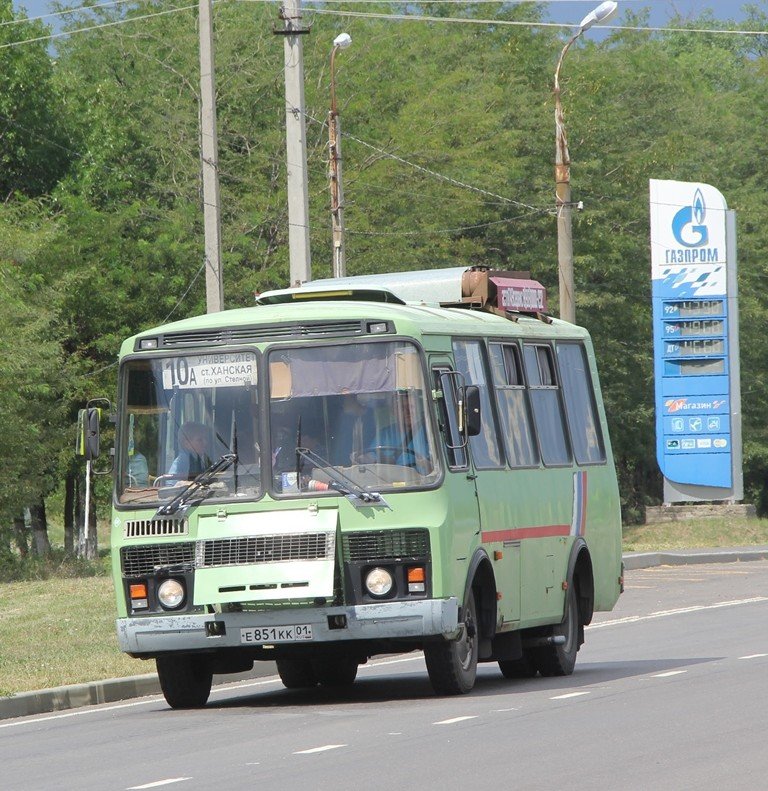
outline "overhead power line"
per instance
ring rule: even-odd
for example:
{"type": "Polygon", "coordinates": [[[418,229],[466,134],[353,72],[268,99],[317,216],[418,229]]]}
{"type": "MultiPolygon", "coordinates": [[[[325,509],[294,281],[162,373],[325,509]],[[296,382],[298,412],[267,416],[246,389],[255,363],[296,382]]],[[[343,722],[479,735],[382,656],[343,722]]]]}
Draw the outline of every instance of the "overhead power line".
{"type": "MultiPolygon", "coordinates": [[[[500,19],[496,18],[486,19],[445,17],[411,14],[399,14],[349,11],[323,8],[312,8],[312,14],[359,18],[382,19],[398,21],[468,24],[499,27],[504,26],[533,28],[538,27],[561,28],[571,29],[579,25],[572,24],[537,21],[521,21],[500,19]]],[[[601,29],[607,30],[624,31],[682,33],[717,34],[755,36],[761,36],[768,35],[768,31],[758,31],[738,29],[710,29],[679,27],[651,27],[620,25],[601,25],[601,29]]],[[[255,0],[237,0],[241,2],[252,2],[255,0]]]]}
{"type": "Polygon", "coordinates": [[[120,25],[175,13],[182,11],[196,10],[198,7],[197,3],[196,5],[185,6],[133,17],[127,17],[123,19],[91,26],[51,34],[13,42],[10,42],[0,45],[0,50],[25,44],[52,40],[72,35],[78,33],[88,32],[96,30],[120,25]]]}

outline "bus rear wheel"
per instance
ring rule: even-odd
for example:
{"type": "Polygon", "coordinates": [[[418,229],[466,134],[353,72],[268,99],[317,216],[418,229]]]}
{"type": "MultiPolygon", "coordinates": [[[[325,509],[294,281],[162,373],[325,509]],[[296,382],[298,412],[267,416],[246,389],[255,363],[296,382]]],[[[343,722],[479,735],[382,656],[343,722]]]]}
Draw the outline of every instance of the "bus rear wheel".
{"type": "Polygon", "coordinates": [[[532,678],[537,672],[537,668],[529,650],[523,648],[523,654],[519,659],[511,660],[499,660],[498,664],[502,674],[505,678],[510,679],[532,678]]]}
{"type": "Polygon", "coordinates": [[[574,671],[579,644],[580,625],[576,589],[575,584],[570,584],[566,596],[566,612],[563,622],[552,629],[552,637],[564,638],[564,642],[539,647],[533,650],[532,657],[536,667],[542,676],[546,677],[570,675],[574,671]]]}
{"type": "Polygon", "coordinates": [[[311,661],[302,659],[277,659],[276,662],[278,673],[284,686],[288,689],[306,689],[316,687],[318,680],[311,661]]]}
{"type": "Polygon", "coordinates": [[[470,591],[468,599],[465,604],[460,634],[456,640],[429,643],[424,646],[424,652],[429,678],[434,691],[440,695],[450,695],[465,694],[471,691],[474,686],[477,672],[478,650],[476,607],[474,594],[470,591]]]}
{"type": "Polygon", "coordinates": [[[161,656],[156,658],[156,665],[161,688],[165,699],[169,706],[174,709],[184,709],[202,707],[207,701],[211,690],[213,674],[211,664],[206,657],[185,654],[161,656]]]}
{"type": "Polygon", "coordinates": [[[356,678],[358,669],[358,661],[346,657],[322,659],[313,661],[312,666],[315,674],[320,684],[326,687],[340,687],[351,686],[354,682],[356,678]]]}

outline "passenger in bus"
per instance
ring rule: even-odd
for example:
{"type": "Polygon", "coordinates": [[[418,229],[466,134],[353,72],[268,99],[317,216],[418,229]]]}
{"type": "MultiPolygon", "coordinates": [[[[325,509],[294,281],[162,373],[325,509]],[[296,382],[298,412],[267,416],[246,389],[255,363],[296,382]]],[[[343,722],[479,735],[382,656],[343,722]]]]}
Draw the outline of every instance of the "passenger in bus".
{"type": "Polygon", "coordinates": [[[190,422],[180,428],[179,437],[180,451],[172,463],[168,473],[168,478],[179,480],[192,480],[209,466],[211,462],[206,452],[207,448],[207,430],[202,424],[190,422]]]}
{"type": "Polygon", "coordinates": [[[128,480],[126,485],[131,488],[144,488],[149,486],[149,480],[148,463],[146,458],[140,451],[135,451],[129,455],[128,466],[128,480]]]}

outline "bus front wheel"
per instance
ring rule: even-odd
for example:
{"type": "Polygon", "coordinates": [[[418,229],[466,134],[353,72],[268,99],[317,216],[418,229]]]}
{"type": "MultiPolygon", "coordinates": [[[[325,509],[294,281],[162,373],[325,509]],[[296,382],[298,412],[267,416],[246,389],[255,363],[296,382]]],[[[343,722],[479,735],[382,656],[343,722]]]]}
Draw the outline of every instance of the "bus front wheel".
{"type": "Polygon", "coordinates": [[[434,691],[440,695],[448,695],[467,694],[474,686],[477,672],[478,646],[476,606],[474,594],[471,590],[464,607],[463,620],[459,636],[456,640],[429,643],[424,646],[424,652],[429,678],[434,691]]]}
{"type": "Polygon", "coordinates": [[[202,707],[207,701],[211,690],[213,674],[211,664],[206,657],[185,654],[160,656],[156,658],[156,665],[161,688],[165,699],[169,706],[174,709],[184,709],[202,707]]]}

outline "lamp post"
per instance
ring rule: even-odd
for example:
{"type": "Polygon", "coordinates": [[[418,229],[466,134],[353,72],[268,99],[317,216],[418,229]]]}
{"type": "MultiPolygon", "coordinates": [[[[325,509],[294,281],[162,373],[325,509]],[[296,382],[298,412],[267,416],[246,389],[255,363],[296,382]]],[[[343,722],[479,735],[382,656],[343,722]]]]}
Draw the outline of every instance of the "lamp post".
{"type": "Polygon", "coordinates": [[[352,41],[350,34],[342,33],[334,39],[330,60],[330,78],[331,104],[328,118],[329,134],[329,181],[331,200],[333,257],[332,262],[332,277],[345,277],[346,271],[344,237],[343,208],[342,167],[340,123],[336,100],[335,71],[335,58],[338,50],[348,48],[352,41]]]}
{"type": "Polygon", "coordinates": [[[554,77],[556,138],[555,167],[559,281],[560,303],[560,318],[573,323],[575,317],[572,228],[572,208],[570,178],[570,158],[564,124],[559,77],[564,58],[573,43],[587,30],[595,24],[605,22],[614,16],[618,7],[617,2],[610,1],[601,3],[583,19],[576,34],[569,39],[563,48],[558,59],[554,77]]]}

